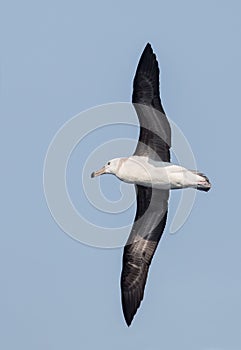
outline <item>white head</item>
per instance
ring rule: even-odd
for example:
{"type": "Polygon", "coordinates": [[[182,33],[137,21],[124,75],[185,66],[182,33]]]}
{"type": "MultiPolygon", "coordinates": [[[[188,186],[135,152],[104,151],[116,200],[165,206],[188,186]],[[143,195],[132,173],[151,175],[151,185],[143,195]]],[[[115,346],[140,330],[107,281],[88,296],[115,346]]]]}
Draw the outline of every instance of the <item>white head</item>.
{"type": "Polygon", "coordinates": [[[100,170],[96,171],[91,174],[91,177],[95,177],[104,174],[117,174],[117,173],[121,166],[123,162],[126,158],[116,158],[107,162],[100,170]]]}

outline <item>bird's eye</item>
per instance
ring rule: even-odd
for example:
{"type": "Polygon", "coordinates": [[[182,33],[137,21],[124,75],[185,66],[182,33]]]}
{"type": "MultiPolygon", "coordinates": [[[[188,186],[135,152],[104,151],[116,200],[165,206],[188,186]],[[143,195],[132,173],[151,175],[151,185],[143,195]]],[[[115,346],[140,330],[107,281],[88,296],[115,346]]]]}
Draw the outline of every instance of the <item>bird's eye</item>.
{"type": "Polygon", "coordinates": [[[107,165],[110,165],[110,162],[108,162],[107,165]]]}

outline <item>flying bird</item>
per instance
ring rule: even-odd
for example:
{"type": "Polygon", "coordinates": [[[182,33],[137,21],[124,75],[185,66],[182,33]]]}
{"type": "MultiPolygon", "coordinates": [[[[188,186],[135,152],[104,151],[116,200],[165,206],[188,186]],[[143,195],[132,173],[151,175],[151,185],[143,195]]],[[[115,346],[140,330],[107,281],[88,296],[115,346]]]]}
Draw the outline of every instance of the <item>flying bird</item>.
{"type": "Polygon", "coordinates": [[[165,227],[167,218],[169,193],[170,189],[192,188],[208,192],[212,185],[204,174],[170,163],[171,129],[160,99],[159,82],[159,69],[157,60],[149,42],[145,48],[139,61],[134,79],[132,101],[140,123],[140,130],[139,139],[134,154],[127,158],[116,158],[109,161],[99,170],[94,172],[90,175],[94,177],[104,174],[113,174],[125,182],[135,184],[137,207],[133,226],[127,242],[124,248],[121,278],[121,287],[122,307],[125,320],[129,327],[143,298],[149,267],[165,227]]]}

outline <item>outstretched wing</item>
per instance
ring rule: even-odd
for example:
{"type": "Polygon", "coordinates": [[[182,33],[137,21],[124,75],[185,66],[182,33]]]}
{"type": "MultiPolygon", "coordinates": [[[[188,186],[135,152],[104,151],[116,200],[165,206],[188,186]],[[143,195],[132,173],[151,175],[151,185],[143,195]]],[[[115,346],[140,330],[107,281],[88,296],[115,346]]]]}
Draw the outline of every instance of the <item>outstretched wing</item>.
{"type": "Polygon", "coordinates": [[[159,85],[159,69],[155,54],[154,54],[150,44],[148,42],[141,56],[136,72],[133,85],[133,90],[132,101],[138,116],[140,124],[140,130],[139,141],[136,149],[134,155],[147,156],[155,160],[170,161],[170,154],[169,149],[171,146],[171,131],[169,123],[161,103],[159,85]]]}
{"type": "MultiPolygon", "coordinates": [[[[149,188],[137,185],[137,209],[133,227],[126,245],[124,249],[123,264],[121,279],[122,305],[124,316],[127,324],[130,325],[144,295],[144,290],[147,278],[149,267],[156,249],[165,227],[167,216],[169,191],[149,188]]],[[[157,61],[150,44],[147,44],[143,52],[139,62],[134,80],[134,87],[132,101],[138,115],[140,123],[140,134],[138,143],[134,155],[141,156],[146,156],[154,160],[170,161],[171,132],[169,123],[161,103],[159,88],[159,70],[157,61]]]]}
{"type": "Polygon", "coordinates": [[[159,241],[161,237],[166,224],[168,204],[169,190],[163,190],[153,189],[137,185],[137,210],[134,224],[126,245],[124,249],[123,259],[123,263],[121,279],[122,305],[124,315],[127,325],[130,325],[137,310],[143,298],[145,285],[147,278],[148,270],[159,241]]]}

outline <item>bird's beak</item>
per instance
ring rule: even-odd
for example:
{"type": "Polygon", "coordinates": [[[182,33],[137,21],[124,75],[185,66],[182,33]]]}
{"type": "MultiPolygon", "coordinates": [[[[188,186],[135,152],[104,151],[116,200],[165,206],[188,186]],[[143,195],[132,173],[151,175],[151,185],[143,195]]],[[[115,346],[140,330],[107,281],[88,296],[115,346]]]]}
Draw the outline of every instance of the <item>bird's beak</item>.
{"type": "Polygon", "coordinates": [[[103,174],[105,173],[105,166],[103,167],[99,170],[92,173],[91,176],[92,178],[103,174]]]}

